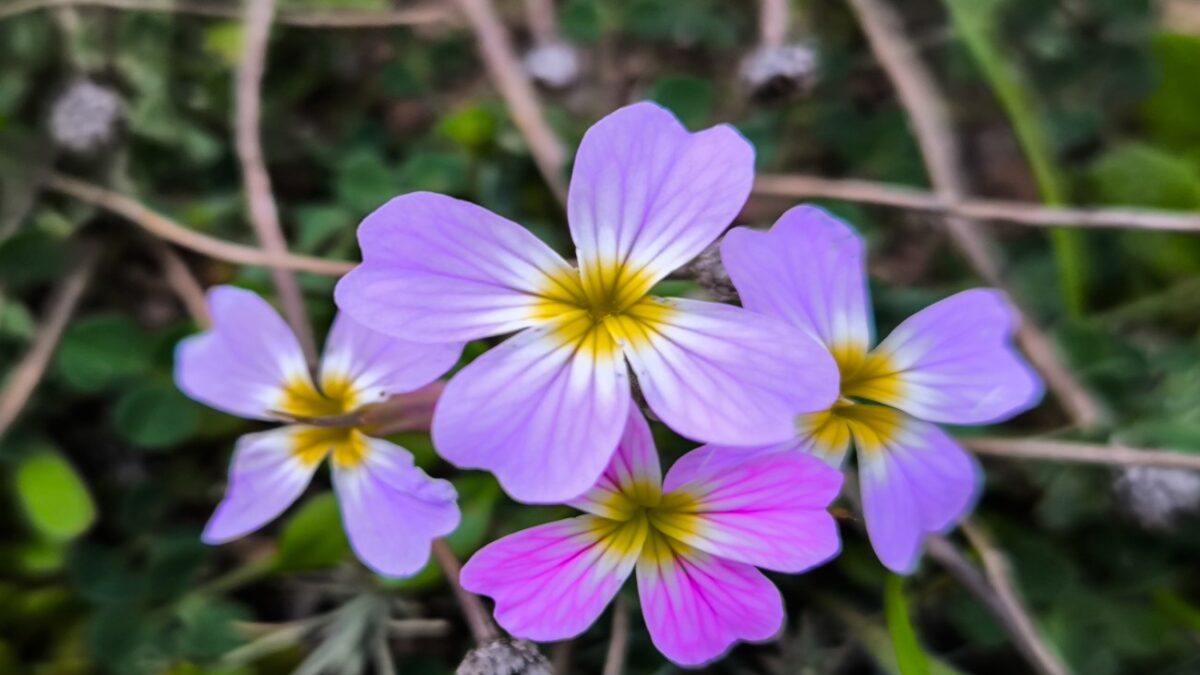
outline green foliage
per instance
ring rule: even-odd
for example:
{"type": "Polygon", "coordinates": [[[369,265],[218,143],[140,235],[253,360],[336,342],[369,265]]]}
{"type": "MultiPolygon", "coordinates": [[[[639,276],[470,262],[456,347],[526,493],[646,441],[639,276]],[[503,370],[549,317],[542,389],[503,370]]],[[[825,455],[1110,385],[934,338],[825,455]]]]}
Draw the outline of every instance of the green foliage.
{"type": "Polygon", "coordinates": [[[349,554],[349,544],[343,529],[337,500],[334,494],[327,492],[308,499],[289,519],[279,536],[276,564],[281,571],[294,571],[333,568],[349,554]]]}
{"type": "Polygon", "coordinates": [[[884,605],[887,625],[901,675],[929,675],[930,671],[927,658],[920,644],[910,618],[908,603],[905,597],[903,585],[903,578],[895,575],[888,575],[884,590],[884,605]]]}
{"type": "Polygon", "coordinates": [[[16,494],[28,522],[39,535],[51,541],[69,541],[79,536],[91,527],[96,517],[95,505],[83,479],[63,457],[52,451],[40,451],[25,458],[16,468],[15,477],[16,494]]]}
{"type": "Polygon", "coordinates": [[[64,335],[57,357],[58,370],[70,386],[82,393],[97,393],[123,381],[128,381],[147,372],[150,368],[149,339],[136,324],[126,317],[115,315],[84,318],[74,322],[64,335]]]}
{"type": "Polygon", "coordinates": [[[199,422],[201,409],[171,384],[149,382],[129,389],[118,399],[113,411],[114,426],[121,435],[133,444],[146,449],[160,449],[179,444],[196,433],[199,422]]]}

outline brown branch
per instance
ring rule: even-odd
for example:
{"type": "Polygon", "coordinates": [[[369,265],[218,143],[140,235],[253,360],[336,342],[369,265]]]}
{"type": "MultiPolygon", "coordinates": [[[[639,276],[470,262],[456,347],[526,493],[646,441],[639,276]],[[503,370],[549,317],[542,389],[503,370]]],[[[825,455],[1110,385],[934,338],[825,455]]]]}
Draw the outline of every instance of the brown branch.
{"type": "Polygon", "coordinates": [[[69,176],[51,173],[45,180],[44,187],[116,214],[160,238],[182,247],[210,257],[232,263],[302,271],[327,276],[341,276],[354,267],[354,263],[290,254],[272,254],[255,247],[238,244],[202,234],[152,210],[133,198],[69,176]]]}
{"type": "Polygon", "coordinates": [[[524,138],[539,169],[551,190],[562,204],[566,203],[567,187],[562,175],[567,155],[561,143],[546,121],[534,87],[525,73],[509,37],[490,0],[456,0],[477,38],[479,52],[493,82],[511,112],[514,123],[524,138]]]}
{"type": "Polygon", "coordinates": [[[158,259],[165,280],[198,327],[205,329],[211,326],[212,322],[203,287],[179,255],[159,239],[150,239],[152,251],[158,259]]]}
{"type": "Polygon", "coordinates": [[[622,675],[624,668],[629,639],[629,611],[626,599],[622,596],[618,595],[613,607],[612,633],[606,654],[602,675],[622,675]]]}
{"type": "Polygon", "coordinates": [[[959,439],[968,449],[977,454],[1012,459],[1026,459],[1073,463],[1096,464],[1118,466],[1149,466],[1200,471],[1200,454],[1159,450],[1144,450],[1103,445],[1033,439],[978,438],[959,439]]]}
{"type": "Polygon", "coordinates": [[[435,539],[432,543],[432,551],[463,612],[475,642],[481,646],[498,639],[500,634],[479,597],[463,589],[459,581],[461,566],[456,555],[444,539],[435,539]]]}
{"type": "MultiPolygon", "coordinates": [[[[888,75],[909,118],[937,196],[948,203],[957,203],[968,196],[957,140],[950,125],[945,98],[932,76],[906,38],[900,17],[882,0],[849,0],[880,64],[888,75]]],[[[1027,317],[1018,330],[1017,338],[1029,357],[1074,423],[1085,428],[1097,425],[1104,417],[1100,406],[1063,363],[1050,339],[1027,317]]],[[[944,219],[951,238],[979,275],[990,285],[1006,289],[1001,272],[1001,264],[990,238],[970,219],[952,215],[944,219]]]]}
{"type": "Polygon", "coordinates": [[[994,546],[982,528],[968,519],[960,525],[962,531],[980,555],[986,575],[999,600],[1003,604],[1015,623],[1013,627],[1023,636],[1022,641],[1034,650],[1032,663],[1042,675],[1068,675],[1069,671],[1065,665],[1043,640],[1013,581],[1010,566],[1004,554],[994,546]]]}
{"type": "Polygon", "coordinates": [[[786,40],[789,27],[790,17],[788,4],[789,0],[760,0],[759,23],[759,32],[760,46],[768,48],[778,48],[783,46],[786,40]]]}
{"type": "MultiPolygon", "coordinates": [[[[263,156],[259,130],[261,111],[261,92],[268,42],[275,11],[275,0],[246,0],[242,49],[234,84],[235,109],[234,113],[235,143],[242,173],[251,224],[260,243],[265,251],[279,255],[286,255],[288,251],[263,156]]],[[[314,366],[318,359],[315,339],[297,280],[291,272],[274,267],[271,271],[284,314],[297,337],[310,365],[314,366]]]]}
{"type": "Polygon", "coordinates": [[[525,0],[525,7],[526,21],[535,43],[541,45],[553,44],[561,41],[559,33],[554,0],[525,0]]]}
{"type": "Polygon", "coordinates": [[[21,413],[43,376],[71,317],[75,311],[97,266],[100,256],[100,249],[88,246],[77,265],[56,289],[49,301],[46,313],[38,325],[29,350],[10,371],[4,389],[0,393],[0,437],[4,436],[21,413]]]}
{"type": "Polygon", "coordinates": [[[1106,208],[1050,207],[1035,203],[1012,200],[970,199],[951,200],[931,192],[895,184],[849,179],[829,179],[816,176],[785,174],[758,174],[753,191],[760,195],[794,198],[824,198],[894,207],[977,220],[997,221],[1036,227],[1114,229],[1130,229],[1200,233],[1200,214],[1140,208],[1106,208]]]}
{"type": "MultiPolygon", "coordinates": [[[[287,10],[280,11],[275,20],[279,24],[304,28],[376,28],[447,23],[455,19],[454,14],[438,3],[425,6],[386,11],[355,11],[287,10]]],[[[30,12],[67,7],[92,7],[118,10],[175,13],[218,19],[237,19],[243,15],[235,2],[195,2],[164,0],[15,0],[0,9],[0,20],[30,12]]]]}

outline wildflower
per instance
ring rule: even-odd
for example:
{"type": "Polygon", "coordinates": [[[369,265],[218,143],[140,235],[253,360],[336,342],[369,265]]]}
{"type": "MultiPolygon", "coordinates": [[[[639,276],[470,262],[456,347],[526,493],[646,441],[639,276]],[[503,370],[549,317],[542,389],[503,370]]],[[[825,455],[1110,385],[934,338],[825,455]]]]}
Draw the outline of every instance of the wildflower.
{"type": "Polygon", "coordinates": [[[522,501],[552,503],[576,497],[595,483],[615,451],[630,400],[627,360],[652,411],[679,434],[702,441],[747,445],[778,442],[793,435],[794,414],[826,408],[836,397],[836,366],[819,344],[783,323],[731,306],[686,299],[658,299],[648,294],[656,283],[704,249],[735,217],[750,192],[753,176],[753,148],[728,125],[690,134],[669,112],[644,102],[614,112],[589,129],[579,149],[569,195],[568,218],[579,261],[577,270],[524,228],[475,205],[437,194],[417,193],[397,197],[368,217],[358,231],[364,262],[339,282],[336,299],[343,311],[376,330],[424,342],[461,341],[521,331],[474,361],[449,382],[434,414],[433,437],[441,455],[459,466],[491,470],[511,496],[522,501]]]}
{"type": "Polygon", "coordinates": [[[1134,466],[1123,469],[1114,486],[1125,507],[1144,528],[1151,530],[1169,530],[1183,515],[1200,509],[1200,474],[1184,469],[1144,466],[1134,466]]]}
{"type": "Polygon", "coordinates": [[[90,153],[113,140],[122,114],[122,101],[114,90],[86,79],[78,79],[70,84],[55,101],[50,112],[49,125],[51,136],[59,146],[71,152],[82,154],[90,153]]]}
{"type": "Polygon", "coordinates": [[[884,566],[903,573],[914,567],[924,535],[948,529],[969,511],[979,490],[981,473],[976,461],[934,423],[972,425],[999,422],[1035,405],[1043,392],[1039,378],[1010,344],[1016,319],[1002,293],[987,288],[964,291],[932,305],[904,321],[874,349],[862,241],[849,226],[816,207],[798,207],[788,211],[766,234],[739,227],[725,237],[721,256],[746,308],[785,320],[817,337],[836,359],[841,375],[841,397],[829,409],[800,418],[797,439],[781,446],[804,449],[839,467],[853,439],[857,449],[863,507],[869,539],[884,566]]]}
{"type": "Polygon", "coordinates": [[[415,390],[434,380],[456,362],[460,345],[421,345],[407,343],[367,330],[344,315],[338,315],[331,330],[320,367],[318,387],[311,378],[298,341],[281,317],[259,295],[226,285],[212,289],[208,296],[215,327],[181,342],[177,352],[176,383],[191,398],[228,413],[250,419],[269,420],[288,417],[311,421],[242,436],[236,445],[226,494],[202,533],[206,543],[219,544],[255,531],[278,516],[303,493],[319,464],[329,456],[334,487],[340,502],[344,524],[353,549],[368,567],[385,576],[403,576],[417,572],[428,559],[431,539],[454,531],[459,520],[455,491],[447,481],[428,478],[405,449],[350,426],[319,426],[319,419],[352,414],[393,394],[415,390]]]}
{"type": "Polygon", "coordinates": [[[679,459],[663,479],[649,426],[636,406],[631,406],[619,449],[601,479],[590,491],[569,503],[588,514],[543,525],[505,537],[481,549],[464,565],[460,579],[465,589],[494,598],[496,620],[512,635],[536,641],[562,640],[579,634],[595,621],[635,568],[641,605],[652,641],[667,658],[681,665],[696,665],[715,659],[737,640],[764,640],[773,637],[783,625],[784,609],[779,591],[756,567],[799,573],[831,558],[840,550],[836,524],[826,509],[840,489],[842,476],[814,458],[796,452],[752,456],[699,449],[679,459]]]}

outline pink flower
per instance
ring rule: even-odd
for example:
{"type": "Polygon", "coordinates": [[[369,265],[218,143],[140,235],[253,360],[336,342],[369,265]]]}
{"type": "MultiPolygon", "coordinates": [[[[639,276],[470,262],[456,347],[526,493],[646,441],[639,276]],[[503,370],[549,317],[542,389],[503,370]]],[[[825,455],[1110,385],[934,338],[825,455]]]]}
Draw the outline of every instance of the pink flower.
{"type": "Polygon", "coordinates": [[[458,466],[490,470],[513,497],[526,502],[559,502],[580,495],[596,481],[614,453],[630,401],[629,367],[637,376],[642,394],[657,416],[678,433],[699,441],[749,445],[779,442],[793,436],[795,414],[827,408],[836,397],[836,367],[829,355],[810,338],[778,321],[731,306],[684,299],[661,299],[648,295],[653,286],[716,239],[742,208],[753,181],[753,148],[728,125],[690,134],[669,112],[645,102],[618,110],[595,124],[584,137],[577,156],[569,194],[568,217],[580,267],[574,268],[524,228],[477,206],[440,195],[419,193],[397,197],[367,218],[358,231],[364,262],[339,282],[336,297],[341,309],[373,329],[419,342],[464,341],[515,332],[515,336],[471,363],[449,383],[435,413],[433,436],[440,453],[458,466]]]}
{"type": "MultiPolygon", "coordinates": [[[[178,387],[191,398],[228,413],[251,419],[270,420],[284,416],[315,418],[347,414],[398,393],[413,391],[433,381],[456,362],[462,345],[421,345],[402,342],[368,330],[343,315],[334,321],[320,366],[319,386],[314,385],[297,339],[276,311],[255,293],[229,286],[210,289],[208,297],[215,326],[210,331],[182,340],[177,351],[175,379],[178,387]]],[[[454,488],[446,481],[428,478],[405,449],[352,427],[326,427],[295,424],[240,437],[232,462],[227,493],[205,528],[203,540],[216,545],[255,531],[278,516],[303,493],[320,463],[330,457],[333,483],[339,499],[345,528],[354,551],[368,567],[385,576],[405,576],[419,571],[428,559],[431,539],[452,532],[460,522],[454,488]]]]}
{"type": "Polygon", "coordinates": [[[460,578],[465,589],[495,598],[495,618],[512,635],[538,641],[562,640],[582,633],[596,620],[635,568],[642,609],[653,643],[667,658],[681,665],[697,665],[716,659],[737,640],[768,640],[783,627],[784,609],[779,591],[756,567],[799,573],[834,557],[840,549],[836,523],[826,509],[841,487],[842,475],[815,459],[799,453],[774,453],[747,458],[744,454],[698,449],[678,460],[663,480],[650,429],[636,405],[631,405],[618,450],[597,485],[570,504],[589,514],[524,530],[487,545],[467,562],[460,578]]]}
{"type": "Polygon", "coordinates": [[[841,375],[841,398],[826,410],[801,417],[798,438],[770,449],[799,449],[819,455],[834,466],[840,465],[852,441],[857,448],[860,484],[868,535],[882,563],[897,573],[913,569],[926,534],[947,531],[970,511],[979,490],[981,473],[976,461],[934,423],[966,425],[999,422],[1034,406],[1042,396],[1042,382],[1011,344],[1016,318],[1001,292],[987,289],[964,290],[911,316],[874,348],[873,324],[869,313],[863,242],[849,226],[818,208],[803,206],[787,211],[768,233],[737,227],[722,241],[722,258],[745,308],[779,318],[817,337],[836,359],[841,375]]]}

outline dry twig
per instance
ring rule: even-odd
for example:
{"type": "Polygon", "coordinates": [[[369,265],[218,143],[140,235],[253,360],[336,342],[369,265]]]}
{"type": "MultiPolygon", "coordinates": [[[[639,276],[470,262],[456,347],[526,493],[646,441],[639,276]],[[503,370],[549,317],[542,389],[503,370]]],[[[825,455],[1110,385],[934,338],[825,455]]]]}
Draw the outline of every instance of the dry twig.
{"type": "MultiPolygon", "coordinates": [[[[274,21],[285,25],[308,28],[379,28],[397,26],[435,24],[452,21],[455,17],[444,5],[430,3],[429,5],[389,11],[354,11],[286,10],[280,12],[274,21]]],[[[227,19],[241,18],[242,14],[237,4],[232,2],[196,2],[165,0],[16,0],[0,8],[0,20],[36,11],[68,7],[93,7],[117,10],[176,13],[208,18],[227,19]]]]}
{"type": "Polygon", "coordinates": [[[211,317],[205,297],[204,289],[183,260],[168,245],[157,239],[150,239],[152,250],[159,261],[165,280],[199,328],[206,329],[212,325],[211,317]]]}
{"type": "Polygon", "coordinates": [[[790,20],[789,13],[788,0],[760,0],[759,27],[760,46],[770,48],[778,48],[783,46],[786,40],[790,20]]]}
{"type": "Polygon", "coordinates": [[[154,235],[177,245],[213,258],[236,264],[252,265],[308,272],[325,276],[341,276],[354,267],[354,263],[290,254],[272,254],[255,247],[238,244],[199,233],[173,220],[154,211],[135,199],[93,184],[65,175],[51,173],[42,185],[50,189],[119,215],[154,235]]]}
{"type": "Polygon", "coordinates": [[[466,619],[473,638],[478,645],[482,646],[499,638],[500,634],[479,597],[463,589],[459,581],[461,566],[456,555],[444,539],[435,539],[432,543],[432,552],[453,591],[466,619]]]}
{"type": "Polygon", "coordinates": [[[1119,466],[1149,466],[1200,471],[1200,455],[1166,450],[1145,450],[1102,445],[1038,439],[966,438],[961,440],[966,447],[977,454],[1013,459],[1025,459],[1119,466]]]}
{"type": "Polygon", "coordinates": [[[562,144],[547,123],[534,88],[524,71],[510,39],[490,0],[456,0],[477,37],[479,53],[495,85],[510,110],[515,124],[529,146],[535,162],[551,190],[562,204],[566,203],[567,187],[562,175],[566,154],[562,144]]]}
{"type": "Polygon", "coordinates": [[[1043,641],[1013,581],[1008,562],[1004,554],[993,545],[983,530],[968,519],[959,526],[972,545],[980,555],[986,575],[999,600],[1007,609],[1008,613],[1016,623],[1013,627],[1023,635],[1022,642],[1034,650],[1032,664],[1044,675],[1068,675],[1069,671],[1060,659],[1043,641]]]}
{"type": "MultiPolygon", "coordinates": [[[[849,0],[878,60],[892,82],[911,123],[937,195],[950,204],[965,199],[968,195],[957,140],[950,126],[945,98],[929,71],[923,64],[905,36],[900,18],[883,0],[849,0]]],[[[1094,426],[1103,419],[1102,409],[1060,359],[1052,342],[1034,323],[1026,319],[1019,328],[1018,339],[1029,357],[1076,425],[1087,428],[1094,426]]],[[[951,215],[944,220],[952,239],[981,277],[990,285],[1004,289],[1000,260],[993,254],[994,246],[987,235],[972,220],[951,215]]]]}
{"type": "Polygon", "coordinates": [[[55,291],[49,302],[47,311],[37,328],[30,349],[11,370],[4,388],[0,395],[0,437],[4,436],[20,414],[39,383],[70,319],[83,296],[100,258],[100,249],[90,246],[84,252],[81,260],[55,291]]]}
{"type": "MultiPolygon", "coordinates": [[[[278,255],[286,255],[288,251],[263,156],[259,131],[261,112],[261,86],[264,73],[268,40],[275,11],[275,0],[246,0],[242,50],[235,80],[235,144],[241,166],[250,219],[258,239],[265,251],[278,255]]],[[[315,365],[317,358],[315,339],[297,280],[288,270],[272,268],[272,277],[280,297],[283,313],[296,335],[310,365],[315,365]]]]}
{"type": "Polygon", "coordinates": [[[605,659],[602,675],[623,675],[629,637],[630,620],[628,604],[623,596],[618,595],[613,606],[612,632],[605,659]]]}
{"type": "Polygon", "coordinates": [[[972,199],[949,199],[931,192],[895,184],[849,179],[831,179],[814,176],[787,174],[758,174],[753,191],[759,195],[799,198],[824,198],[887,206],[978,220],[997,221],[1036,227],[1116,229],[1128,229],[1200,233],[1200,214],[1138,208],[1104,208],[1050,207],[1035,203],[1012,200],[972,199]]]}
{"type": "Polygon", "coordinates": [[[561,41],[559,34],[554,0],[525,0],[525,11],[527,24],[535,42],[539,44],[551,44],[561,41]]]}

